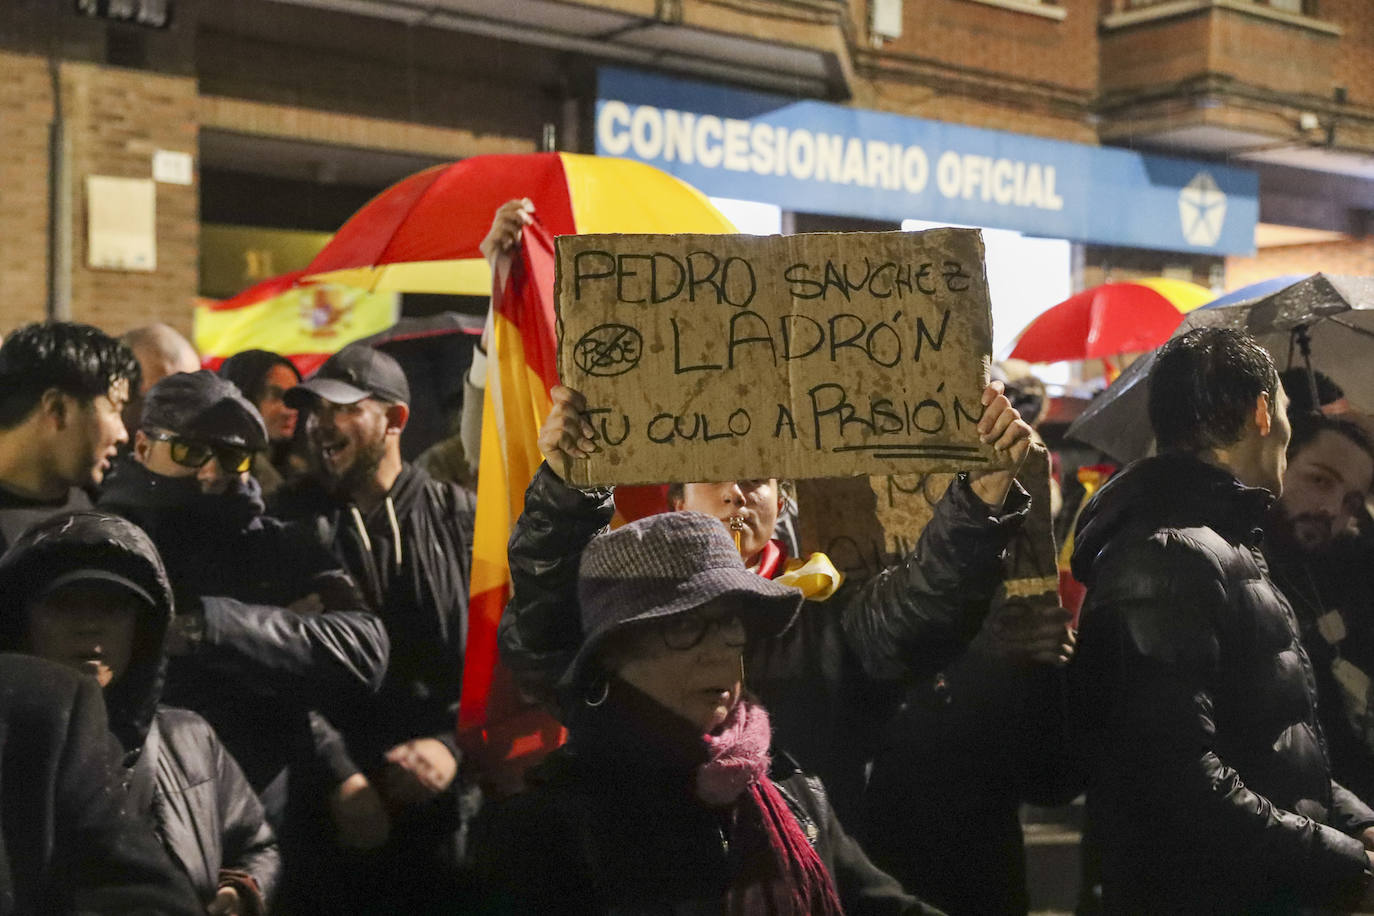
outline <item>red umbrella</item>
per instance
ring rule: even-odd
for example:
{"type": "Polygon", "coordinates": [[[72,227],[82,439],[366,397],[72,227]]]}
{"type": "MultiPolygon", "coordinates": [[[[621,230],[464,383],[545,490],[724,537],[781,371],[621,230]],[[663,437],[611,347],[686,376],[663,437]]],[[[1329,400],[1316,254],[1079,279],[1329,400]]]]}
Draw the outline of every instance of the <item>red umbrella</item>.
{"type": "Polygon", "coordinates": [[[491,271],[478,250],[498,207],[511,198],[528,197],[536,206],[536,216],[551,236],[575,233],[734,232],[734,228],[702,194],[676,178],[642,163],[621,159],[564,153],[485,155],[427,169],[389,187],[352,216],[309,265],[306,272],[311,281],[328,280],[370,290],[487,295],[491,288],[491,271]]]}
{"type": "Polygon", "coordinates": [[[1177,295],[1173,287],[1193,287],[1178,281],[1167,281],[1168,285],[1153,281],[1146,283],[1107,283],[1081,292],[1054,306],[1036,318],[1022,333],[1009,357],[1030,362],[1053,362],[1111,357],[1119,354],[1149,351],[1167,340],[1183,319],[1183,311],[1195,304],[1192,300],[1207,301],[1211,294],[1200,286],[1177,295]]]}

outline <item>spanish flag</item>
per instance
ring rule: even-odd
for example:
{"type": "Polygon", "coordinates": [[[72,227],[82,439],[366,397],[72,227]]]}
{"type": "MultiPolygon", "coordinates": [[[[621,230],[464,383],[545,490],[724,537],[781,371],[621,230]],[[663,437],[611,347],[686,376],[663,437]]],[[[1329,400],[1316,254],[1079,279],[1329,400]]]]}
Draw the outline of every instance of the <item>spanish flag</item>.
{"type": "Polygon", "coordinates": [[[397,323],[400,295],[395,292],[373,292],[333,283],[313,284],[303,282],[303,270],[265,281],[221,302],[206,301],[195,307],[193,340],[207,368],[216,368],[224,359],[247,349],[264,349],[289,357],[304,375],[314,371],[331,354],[352,342],[383,331],[397,323]]]}
{"type": "Polygon", "coordinates": [[[541,713],[520,714],[509,680],[497,674],[497,626],[511,588],[506,544],[523,507],[525,491],[543,459],[537,444],[538,429],[551,408],[550,389],[558,383],[553,300],[555,259],[552,237],[538,222],[524,228],[523,239],[504,288],[493,290],[493,328],[483,420],[473,554],[469,626],[458,728],[472,739],[474,729],[487,726],[480,736],[485,752],[508,760],[554,746],[562,738],[558,725],[541,713]]]}

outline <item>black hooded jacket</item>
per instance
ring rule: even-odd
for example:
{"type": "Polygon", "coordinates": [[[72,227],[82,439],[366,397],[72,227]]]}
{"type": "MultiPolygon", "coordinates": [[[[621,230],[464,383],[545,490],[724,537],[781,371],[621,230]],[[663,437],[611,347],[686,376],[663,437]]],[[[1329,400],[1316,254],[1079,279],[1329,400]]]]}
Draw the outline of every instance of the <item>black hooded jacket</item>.
{"type": "Polygon", "coordinates": [[[172,658],[168,671],[167,699],[205,715],[241,765],[275,825],[284,817],[287,770],[294,763],[310,771],[318,764],[336,771],[330,748],[313,745],[308,711],[347,708],[380,687],[390,646],[379,618],[366,610],[352,580],[308,533],[264,516],[256,482],[223,494],[202,494],[194,477],[172,478],[155,474],[133,460],[121,462],[107,479],[99,507],[130,519],[146,530],[160,551],[176,595],[177,611],[203,623],[187,655],[172,658]],[[325,613],[297,613],[288,606],[313,595],[318,597],[325,613]]]}
{"type": "Polygon", "coordinates": [[[1101,846],[1103,905],[1111,912],[1287,912],[1309,907],[1351,908],[1368,882],[1365,849],[1351,836],[1374,824],[1374,812],[1333,780],[1316,712],[1315,682],[1291,607],[1271,581],[1259,548],[1261,523],[1273,496],[1266,490],[1244,487],[1230,473],[1186,455],[1169,454],[1137,462],[1109,482],[1085,508],[1077,528],[1073,574],[1087,586],[1076,657],[1070,667],[1071,689],[1087,773],[1088,813],[1101,846]]]}
{"type": "Polygon", "coordinates": [[[346,733],[349,746],[364,769],[374,765],[387,750],[410,739],[436,737],[457,753],[453,737],[461,691],[466,646],[475,498],[467,489],[433,479],[421,469],[406,463],[382,503],[364,515],[352,502],[332,497],[311,480],[286,490],[279,505],[285,517],[315,526],[318,538],[358,582],[369,604],[383,619],[391,643],[390,664],[378,695],[369,703],[357,705],[334,722],[346,733]]]}
{"type": "Polygon", "coordinates": [[[137,619],[133,655],[122,677],[106,689],[110,728],[125,749],[131,795],[143,816],[149,818],[174,861],[184,870],[204,902],[211,900],[222,882],[234,885],[261,912],[274,889],[280,866],[276,841],[259,801],[238,766],[205,720],[190,711],[159,705],[166,665],[163,643],[173,613],[172,592],[158,554],[146,534],[125,519],[92,512],[58,515],[29,529],[0,560],[0,650],[22,650],[26,644],[28,599],[48,582],[70,569],[93,568],[115,573],[137,584],[158,602],[137,619]]]}

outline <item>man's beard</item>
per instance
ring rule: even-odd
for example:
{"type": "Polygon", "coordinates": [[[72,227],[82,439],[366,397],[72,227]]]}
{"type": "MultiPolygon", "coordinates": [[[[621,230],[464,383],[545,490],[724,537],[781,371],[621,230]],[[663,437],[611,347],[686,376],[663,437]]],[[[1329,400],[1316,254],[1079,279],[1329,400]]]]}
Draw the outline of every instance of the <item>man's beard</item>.
{"type": "Polygon", "coordinates": [[[1281,551],[1309,556],[1319,554],[1329,548],[1335,539],[1332,529],[1332,518],[1322,513],[1306,513],[1290,517],[1280,509],[1276,509],[1271,518],[1267,535],[1281,551]]]}
{"type": "Polygon", "coordinates": [[[330,478],[331,488],[338,494],[348,494],[358,491],[375,475],[386,452],[385,437],[379,437],[370,441],[358,443],[356,459],[336,477],[330,472],[327,465],[323,465],[326,476],[330,478]]]}

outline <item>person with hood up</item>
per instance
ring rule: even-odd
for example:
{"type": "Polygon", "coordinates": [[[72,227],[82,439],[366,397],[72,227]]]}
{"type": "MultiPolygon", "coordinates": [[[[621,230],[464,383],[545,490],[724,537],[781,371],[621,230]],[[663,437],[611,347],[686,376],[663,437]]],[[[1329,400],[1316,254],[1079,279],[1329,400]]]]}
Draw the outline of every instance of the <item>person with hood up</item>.
{"type": "Polygon", "coordinates": [[[1318,715],[1314,674],[1291,605],[1270,577],[1260,546],[1266,511],[1282,491],[1290,429],[1274,360],[1254,340],[1232,329],[1192,330],[1161,347],[1149,377],[1149,417],[1159,452],[1122,470],[1093,497],[1078,520],[1072,561],[1074,576],[1086,585],[1076,659],[1068,666],[1073,713],[1086,779],[1089,832],[1100,856],[1101,906],[1105,912],[1290,913],[1374,908],[1374,811],[1333,780],[1318,715]]]}
{"type": "Polygon", "coordinates": [[[276,353],[260,349],[249,349],[226,358],[217,371],[220,377],[232,382],[260,412],[267,430],[268,446],[267,453],[255,462],[253,472],[260,484],[265,499],[269,499],[288,480],[305,471],[305,461],[296,452],[299,411],[285,403],[285,393],[302,381],[300,373],[289,359],[276,353]]]}
{"type": "Polygon", "coordinates": [[[382,684],[390,644],[379,617],[367,610],[356,586],[312,534],[266,516],[258,487],[250,474],[253,454],[266,445],[266,430],[258,412],[231,383],[206,370],[169,376],[148,391],[131,461],[121,464],[108,480],[99,505],[140,525],[157,545],[175,592],[177,612],[169,630],[167,701],[199,712],[209,721],[257,791],[283,846],[285,894],[312,886],[326,798],[336,821],[346,820],[359,801],[349,781],[357,772],[336,734],[317,726],[334,712],[362,702],[382,684]]]}
{"type": "Polygon", "coordinates": [[[821,783],[773,747],[767,709],[745,691],[747,644],[775,637],[790,625],[805,601],[800,591],[748,571],[724,524],[708,514],[686,511],[650,516],[594,538],[582,555],[578,585],[583,638],[562,685],[580,698],[569,721],[570,741],[528,774],[530,789],[494,806],[476,848],[490,912],[584,914],[639,913],[768,913],[777,916],[826,916],[933,912],[871,864],[837,819],[821,783]]]}
{"type": "Polygon", "coordinates": [[[266,912],[281,867],[277,844],[257,796],[208,723],[196,713],[159,704],[166,664],[163,642],[173,614],[173,594],[155,546],[144,532],[126,519],[94,512],[55,515],[27,531],[0,560],[0,651],[25,651],[93,676],[105,691],[110,727],[124,749],[132,807],[152,824],[174,862],[186,872],[209,914],[260,914],[266,912]]]}

